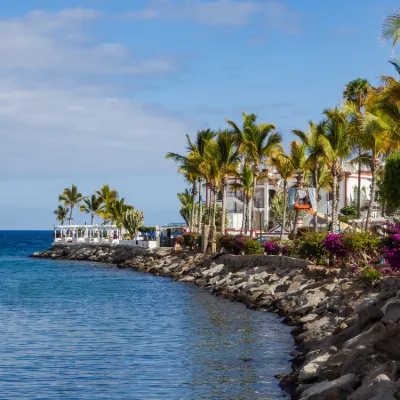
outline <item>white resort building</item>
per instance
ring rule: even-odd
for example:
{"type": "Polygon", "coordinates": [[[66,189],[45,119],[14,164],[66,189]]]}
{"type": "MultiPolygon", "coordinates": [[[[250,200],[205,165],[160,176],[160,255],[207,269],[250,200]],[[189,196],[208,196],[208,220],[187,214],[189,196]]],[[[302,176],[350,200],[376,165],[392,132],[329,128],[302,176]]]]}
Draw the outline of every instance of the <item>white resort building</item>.
{"type": "MultiPolygon", "coordinates": [[[[276,234],[280,232],[280,226],[274,225],[269,217],[271,201],[277,192],[281,192],[283,183],[279,175],[276,172],[272,171],[268,173],[268,179],[256,186],[255,197],[255,228],[256,234],[265,233],[276,234]]],[[[231,189],[230,183],[235,182],[235,178],[230,178],[228,185],[227,196],[227,232],[234,234],[240,232],[242,226],[243,214],[243,193],[231,189]]],[[[358,178],[357,170],[347,165],[344,177],[340,184],[339,210],[346,206],[357,206],[358,178]]],[[[321,197],[318,203],[318,226],[322,228],[327,226],[329,218],[332,212],[332,198],[331,193],[321,190],[321,197]]],[[[364,170],[361,175],[361,218],[360,222],[365,218],[370,199],[371,173],[364,170]]],[[[303,226],[312,226],[314,222],[314,216],[310,214],[298,223],[303,226]]],[[[379,206],[373,212],[372,218],[379,217],[379,206]]],[[[288,187],[294,186],[296,179],[294,176],[289,182],[288,187]]],[[[207,189],[206,197],[212,199],[212,192],[207,189]]],[[[220,194],[217,200],[221,206],[222,195],[220,194]]]]}

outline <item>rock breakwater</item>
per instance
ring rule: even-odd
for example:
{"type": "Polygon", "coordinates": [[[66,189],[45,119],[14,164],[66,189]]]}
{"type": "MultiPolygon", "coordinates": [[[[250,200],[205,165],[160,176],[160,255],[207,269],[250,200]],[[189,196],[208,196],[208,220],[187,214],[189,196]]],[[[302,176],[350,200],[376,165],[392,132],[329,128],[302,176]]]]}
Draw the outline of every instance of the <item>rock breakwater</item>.
{"type": "Polygon", "coordinates": [[[32,257],[72,260],[86,260],[114,264],[120,268],[131,268],[137,271],[170,277],[181,282],[190,282],[209,289],[212,293],[243,303],[254,310],[275,312],[284,317],[284,322],[294,327],[292,331],[297,347],[293,355],[293,372],[281,379],[281,385],[292,393],[292,399],[313,400],[317,399],[382,400],[400,398],[400,278],[388,277],[371,286],[355,279],[349,270],[314,266],[303,260],[274,256],[258,256],[206,255],[192,252],[163,250],[149,252],[127,246],[83,246],[55,246],[45,252],[35,253],[32,257]]]}

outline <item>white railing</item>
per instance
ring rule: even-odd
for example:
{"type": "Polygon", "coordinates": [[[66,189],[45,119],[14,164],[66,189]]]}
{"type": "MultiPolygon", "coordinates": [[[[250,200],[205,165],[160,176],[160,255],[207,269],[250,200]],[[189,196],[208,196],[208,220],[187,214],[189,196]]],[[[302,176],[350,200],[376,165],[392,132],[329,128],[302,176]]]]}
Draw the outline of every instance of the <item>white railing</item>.
{"type": "Polygon", "coordinates": [[[65,237],[63,238],[55,238],[53,243],[60,245],[75,245],[84,244],[107,245],[128,245],[134,247],[138,247],[148,249],[152,249],[157,247],[157,241],[135,240],[130,240],[99,238],[79,238],[65,237]]]}

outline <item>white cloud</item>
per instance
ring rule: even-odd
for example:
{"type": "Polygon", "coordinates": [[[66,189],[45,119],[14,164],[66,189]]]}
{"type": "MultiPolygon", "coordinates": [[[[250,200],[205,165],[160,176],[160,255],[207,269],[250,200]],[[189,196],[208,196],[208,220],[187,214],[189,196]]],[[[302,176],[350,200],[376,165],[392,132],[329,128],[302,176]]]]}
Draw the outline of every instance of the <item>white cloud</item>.
{"type": "Polygon", "coordinates": [[[0,20],[0,51],[2,55],[0,66],[0,179],[16,179],[50,172],[63,174],[78,171],[100,173],[104,171],[116,173],[121,170],[139,172],[146,167],[145,163],[161,171],[165,166],[160,165],[166,151],[173,150],[187,131],[188,125],[185,119],[172,115],[169,111],[145,105],[139,101],[124,97],[118,91],[121,77],[128,77],[130,84],[135,85],[132,75],[138,76],[137,84],[146,84],[141,75],[158,76],[175,70],[175,64],[167,59],[154,58],[138,60],[133,57],[131,49],[120,43],[91,42],[85,32],[88,23],[94,23],[105,16],[96,11],[79,9],[51,13],[36,11],[18,19],[0,20]]]}
{"type": "Polygon", "coordinates": [[[152,0],[147,8],[125,14],[126,18],[145,20],[154,20],[158,19],[173,20],[185,20],[194,21],[201,24],[214,25],[228,25],[237,26],[249,24],[255,16],[261,18],[261,24],[265,24],[266,27],[276,29],[288,33],[296,33],[299,29],[298,25],[301,15],[286,4],[280,0],[265,0],[261,1],[241,0],[214,0],[210,1],[198,0],[184,0],[180,1],[168,0],[152,0]]]}
{"type": "Polygon", "coordinates": [[[89,93],[84,90],[41,90],[5,89],[0,87],[0,170],[4,173],[17,173],[26,174],[43,171],[79,171],[116,172],[120,170],[141,172],[143,163],[161,163],[166,151],[180,141],[187,128],[186,123],[171,116],[164,112],[150,108],[130,99],[108,97],[100,91],[96,93],[89,93]]]}
{"type": "Polygon", "coordinates": [[[8,20],[0,20],[0,51],[2,58],[0,65],[0,71],[6,71],[18,69],[25,70],[57,73],[102,74],[124,74],[128,75],[161,74],[170,73],[176,71],[176,66],[171,58],[157,57],[146,60],[138,60],[132,53],[131,49],[120,43],[97,43],[89,40],[85,33],[85,26],[102,18],[103,14],[95,10],[74,9],[51,13],[40,11],[35,11],[30,13],[23,18],[8,20]]]}

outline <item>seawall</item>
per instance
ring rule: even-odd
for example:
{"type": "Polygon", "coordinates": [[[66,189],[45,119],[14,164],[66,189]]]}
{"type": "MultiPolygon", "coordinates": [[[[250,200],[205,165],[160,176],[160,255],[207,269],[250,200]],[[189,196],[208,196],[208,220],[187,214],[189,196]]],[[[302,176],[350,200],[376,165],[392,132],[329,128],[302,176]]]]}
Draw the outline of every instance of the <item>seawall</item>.
{"type": "Polygon", "coordinates": [[[191,283],[207,288],[213,293],[243,303],[254,310],[275,312],[284,317],[284,322],[294,326],[292,331],[297,347],[293,360],[293,373],[281,377],[281,386],[290,391],[293,399],[313,400],[317,399],[382,400],[400,398],[400,278],[389,277],[378,282],[373,286],[357,281],[350,271],[345,269],[318,267],[310,264],[305,260],[276,256],[260,256],[206,255],[186,251],[176,252],[161,249],[152,252],[127,246],[76,246],[54,246],[45,252],[35,253],[32,257],[72,260],[85,260],[115,264],[121,268],[130,268],[142,272],[171,277],[177,281],[191,283]]]}

